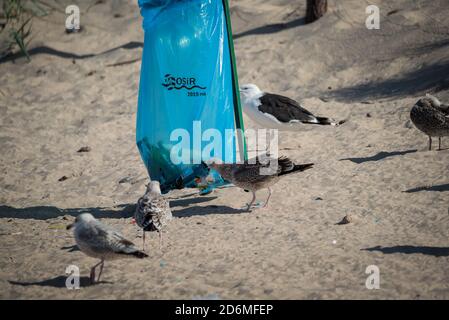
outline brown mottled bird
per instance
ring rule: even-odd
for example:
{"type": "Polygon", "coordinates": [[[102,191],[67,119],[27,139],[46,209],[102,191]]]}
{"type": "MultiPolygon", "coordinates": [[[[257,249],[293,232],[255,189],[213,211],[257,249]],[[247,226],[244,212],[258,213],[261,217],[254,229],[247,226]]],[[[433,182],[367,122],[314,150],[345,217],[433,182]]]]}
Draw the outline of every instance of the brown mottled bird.
{"type": "Polygon", "coordinates": [[[165,199],[161,194],[160,184],[159,181],[151,181],[147,186],[146,193],[138,201],[134,217],[137,225],[143,229],[143,250],[145,250],[145,231],[159,231],[160,249],[162,248],[162,230],[168,223],[172,219],[172,215],[168,200],[165,199]]]}
{"type": "Polygon", "coordinates": [[[97,258],[101,260],[100,262],[91,268],[90,279],[93,284],[95,281],[95,270],[97,266],[100,266],[100,270],[97,281],[99,281],[103,270],[105,260],[112,260],[129,257],[132,258],[144,258],[149,256],[137,249],[135,245],[130,241],[126,239],[119,233],[95,219],[91,214],[84,213],[77,216],[74,224],[68,225],[67,229],[74,227],[74,234],[77,245],[82,252],[91,257],[97,258]]]}
{"type": "Polygon", "coordinates": [[[271,196],[271,186],[278,182],[281,176],[292,173],[304,171],[312,167],[314,163],[295,165],[288,157],[280,157],[277,159],[267,156],[259,157],[261,156],[247,160],[241,164],[230,164],[222,163],[222,160],[213,159],[206,161],[207,165],[211,168],[216,169],[224,179],[243,189],[251,191],[253,196],[251,201],[245,209],[249,211],[256,199],[256,192],[261,189],[268,188],[269,194],[263,207],[266,207],[271,196]],[[260,159],[264,159],[261,163],[260,159]]]}
{"type": "Polygon", "coordinates": [[[441,150],[441,137],[445,136],[449,136],[449,105],[444,105],[435,97],[427,93],[426,97],[419,99],[412,108],[410,114],[411,120],[418,129],[429,136],[429,150],[431,150],[432,144],[432,137],[439,137],[439,146],[438,150],[441,150]]]}

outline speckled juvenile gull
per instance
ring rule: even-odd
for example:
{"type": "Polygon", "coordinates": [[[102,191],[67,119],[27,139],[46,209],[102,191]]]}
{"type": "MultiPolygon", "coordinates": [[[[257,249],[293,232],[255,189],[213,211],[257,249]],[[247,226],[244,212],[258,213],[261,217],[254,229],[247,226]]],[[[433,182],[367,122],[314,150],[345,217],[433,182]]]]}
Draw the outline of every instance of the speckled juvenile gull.
{"type": "Polygon", "coordinates": [[[95,219],[91,214],[83,213],[76,217],[74,224],[67,226],[67,229],[74,227],[74,234],[77,245],[82,252],[91,257],[102,260],[91,268],[90,279],[93,284],[95,281],[95,270],[97,266],[100,266],[100,270],[97,281],[99,281],[104,267],[104,261],[108,260],[112,260],[129,257],[136,258],[143,258],[148,257],[145,253],[141,252],[132,242],[126,239],[119,233],[95,219]]]}
{"type": "Polygon", "coordinates": [[[435,97],[427,93],[426,97],[419,99],[412,108],[410,114],[411,120],[418,129],[429,136],[429,150],[431,150],[432,144],[432,137],[439,137],[439,150],[441,150],[441,137],[445,136],[449,136],[449,105],[444,105],[435,97]]]}
{"type": "Polygon", "coordinates": [[[206,162],[210,168],[217,170],[224,179],[243,189],[251,191],[253,196],[251,201],[246,208],[249,211],[256,199],[256,191],[261,189],[268,188],[269,194],[265,202],[264,207],[266,207],[271,196],[271,186],[278,182],[281,176],[296,172],[304,171],[312,167],[313,163],[296,165],[288,157],[279,157],[277,160],[277,164],[274,168],[270,169],[270,162],[275,163],[276,159],[266,156],[266,161],[261,162],[259,157],[248,160],[241,164],[228,164],[224,163],[220,160],[214,159],[209,160],[206,162]]]}
{"type": "Polygon", "coordinates": [[[147,187],[146,193],[138,200],[134,218],[138,226],[143,229],[143,250],[145,250],[145,231],[158,231],[160,242],[160,249],[162,246],[162,230],[168,223],[172,219],[172,215],[168,201],[161,195],[160,184],[158,181],[151,181],[147,187]]]}
{"type": "Polygon", "coordinates": [[[265,128],[270,128],[288,131],[296,131],[306,126],[317,125],[338,125],[335,121],[329,118],[316,116],[304,108],[296,101],[281,95],[263,92],[254,84],[245,84],[240,86],[240,90],[244,112],[255,122],[265,128]]]}

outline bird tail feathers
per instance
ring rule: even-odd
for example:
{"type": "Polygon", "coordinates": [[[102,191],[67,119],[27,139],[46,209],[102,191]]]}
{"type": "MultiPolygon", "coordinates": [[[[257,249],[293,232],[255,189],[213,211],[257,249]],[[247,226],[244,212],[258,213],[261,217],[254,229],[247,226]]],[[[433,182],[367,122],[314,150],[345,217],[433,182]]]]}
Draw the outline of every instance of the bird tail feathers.
{"type": "Polygon", "coordinates": [[[148,256],[147,254],[141,251],[138,250],[130,253],[128,253],[128,254],[135,257],[140,259],[147,258],[148,256]]]}
{"type": "Polygon", "coordinates": [[[312,168],[314,164],[315,163],[307,163],[309,164],[304,164],[294,165],[293,169],[286,173],[291,173],[299,171],[304,171],[312,168]]]}
{"type": "Polygon", "coordinates": [[[325,117],[316,117],[316,120],[319,122],[316,124],[325,125],[334,125],[334,126],[338,124],[333,120],[333,119],[325,117]]]}
{"type": "Polygon", "coordinates": [[[278,164],[281,168],[279,175],[278,173],[279,176],[299,171],[304,171],[309,169],[313,167],[314,163],[302,164],[294,164],[289,158],[285,157],[280,157],[278,160],[278,164]]]}

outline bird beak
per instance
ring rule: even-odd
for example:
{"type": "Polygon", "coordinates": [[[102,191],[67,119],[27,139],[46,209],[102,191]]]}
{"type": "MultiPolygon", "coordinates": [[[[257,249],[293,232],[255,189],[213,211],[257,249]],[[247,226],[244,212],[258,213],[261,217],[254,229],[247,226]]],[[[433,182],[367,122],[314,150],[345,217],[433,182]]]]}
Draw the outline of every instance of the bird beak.
{"type": "Polygon", "coordinates": [[[74,223],[70,224],[66,226],[66,230],[69,230],[73,228],[74,224],[72,224],[74,223]]]}
{"type": "MultiPolygon", "coordinates": [[[[210,168],[208,164],[207,164],[203,161],[201,161],[201,163],[203,166],[207,171],[208,172],[210,172],[210,168]]],[[[198,177],[196,178],[201,178],[199,177],[198,177]]]]}

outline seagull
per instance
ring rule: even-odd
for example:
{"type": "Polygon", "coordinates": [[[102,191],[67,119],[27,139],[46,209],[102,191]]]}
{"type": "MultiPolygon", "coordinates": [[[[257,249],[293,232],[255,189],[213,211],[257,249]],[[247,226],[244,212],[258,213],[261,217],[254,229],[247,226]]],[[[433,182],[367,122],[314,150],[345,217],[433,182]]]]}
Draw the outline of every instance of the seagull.
{"type": "Polygon", "coordinates": [[[250,211],[251,207],[256,199],[256,191],[261,189],[268,188],[269,193],[263,207],[267,207],[271,194],[271,186],[278,182],[281,176],[296,172],[304,171],[312,167],[313,163],[295,165],[289,158],[285,157],[273,158],[268,155],[260,155],[260,156],[247,160],[241,164],[228,164],[224,163],[219,159],[212,158],[206,162],[210,168],[215,169],[224,179],[229,181],[238,187],[252,192],[252,199],[245,210],[250,211]],[[266,158],[262,163],[260,160],[261,158],[266,158]],[[269,164],[275,164],[274,168],[269,164]]]}
{"type": "Polygon", "coordinates": [[[432,137],[438,137],[439,141],[439,146],[438,150],[441,150],[441,137],[445,136],[449,136],[449,105],[444,105],[435,97],[426,93],[426,97],[419,99],[412,108],[410,114],[411,120],[418,129],[428,135],[429,139],[429,150],[432,150],[432,137]]]}
{"type": "Polygon", "coordinates": [[[338,123],[331,119],[326,117],[319,117],[314,115],[303,107],[296,101],[284,96],[261,91],[255,84],[245,84],[240,86],[240,90],[244,112],[255,122],[265,128],[271,128],[283,131],[296,131],[310,125],[330,125],[337,126],[345,121],[338,123]]]}
{"type": "Polygon", "coordinates": [[[74,227],[74,234],[77,245],[82,252],[91,257],[100,259],[101,260],[98,264],[94,265],[91,269],[90,277],[91,283],[95,283],[95,271],[96,267],[100,266],[100,270],[97,281],[99,281],[103,270],[105,260],[112,260],[129,257],[142,259],[149,256],[138,250],[132,242],[126,239],[119,233],[95,219],[90,213],[84,213],[77,216],[74,223],[67,226],[68,230],[74,227]]]}
{"type": "Polygon", "coordinates": [[[151,181],[147,186],[146,192],[138,201],[134,216],[134,218],[138,226],[143,229],[143,250],[145,250],[145,231],[158,231],[159,235],[159,240],[160,250],[162,247],[162,230],[172,218],[172,213],[170,209],[169,203],[161,194],[160,184],[159,181],[151,181]]]}

